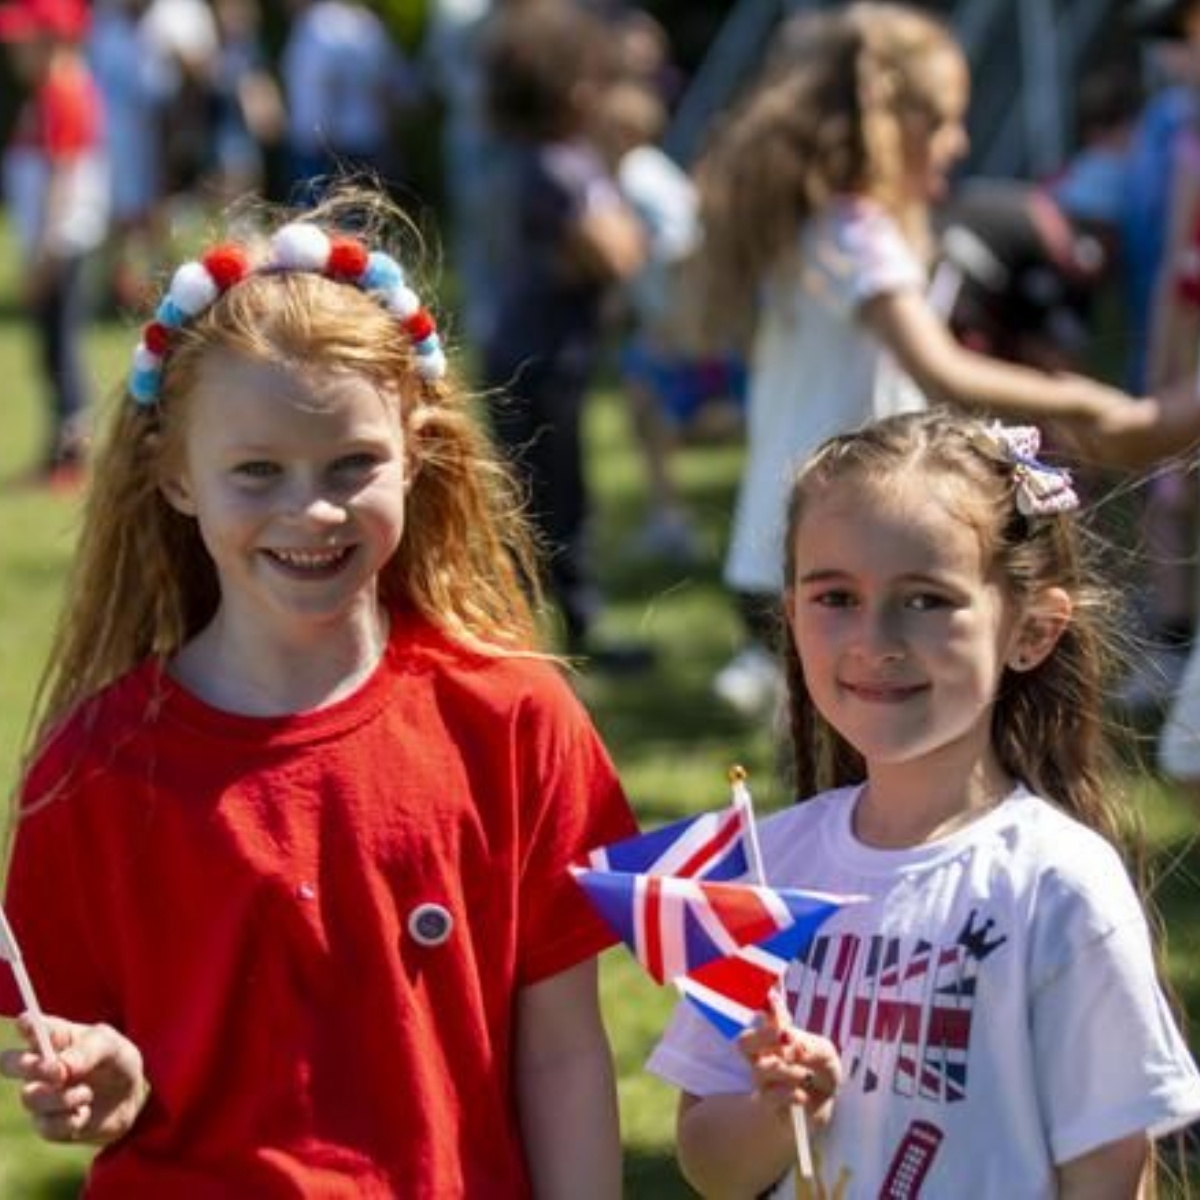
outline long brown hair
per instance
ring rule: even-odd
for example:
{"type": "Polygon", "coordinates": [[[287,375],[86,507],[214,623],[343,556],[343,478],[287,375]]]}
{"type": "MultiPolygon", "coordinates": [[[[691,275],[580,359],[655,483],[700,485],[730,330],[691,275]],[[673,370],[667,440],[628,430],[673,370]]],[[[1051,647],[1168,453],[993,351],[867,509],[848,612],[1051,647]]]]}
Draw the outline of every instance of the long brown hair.
{"type": "MultiPolygon", "coordinates": [[[[64,604],[35,707],[34,746],[75,706],[149,656],[171,656],[212,618],[219,601],[218,577],[193,519],[179,513],[162,497],[159,480],[182,452],[190,393],[203,359],[215,353],[361,373],[398,405],[410,455],[406,526],[400,546],[380,575],[380,596],[387,605],[410,605],[465,645],[490,654],[537,653],[536,560],[518,494],[473,413],[472,397],[453,374],[436,382],[421,378],[411,340],[377,301],[354,287],[313,273],[252,273],[179,331],[164,369],[160,399],[154,407],[137,406],[125,390],[116,396],[95,465],[64,604]]],[[[376,248],[415,241],[411,224],[376,192],[357,187],[344,189],[303,217],[333,231],[351,232],[376,248]]],[[[411,274],[412,255],[397,254],[411,274]]]]}
{"type": "Polygon", "coordinates": [[[704,242],[695,264],[702,330],[707,336],[745,338],[752,324],[757,291],[774,271],[794,257],[800,226],[834,197],[847,194],[873,197],[893,214],[918,247],[925,240],[924,213],[910,214],[903,199],[906,123],[916,117],[935,125],[943,106],[930,64],[939,55],[962,55],[947,27],[925,12],[899,4],[862,2],[796,18],[785,26],[778,45],[761,78],[706,150],[697,168],[704,242]]]}
{"type": "MultiPolygon", "coordinates": [[[[1049,656],[1032,671],[1005,671],[992,711],[992,739],[1002,766],[1012,776],[1119,845],[1129,841],[1125,808],[1114,798],[1114,749],[1104,720],[1103,687],[1117,661],[1119,603],[1096,560],[1102,543],[1086,538],[1074,513],[1027,517],[1017,511],[1017,475],[984,422],[943,409],[889,418],[825,442],[796,475],[791,489],[786,528],[785,579],[795,579],[795,536],[811,498],[833,484],[872,485],[891,479],[922,477],[950,483],[957,516],[977,530],[987,568],[1018,608],[1052,587],[1064,590],[1073,602],[1072,617],[1049,656]]],[[[793,641],[788,637],[785,654],[790,703],[789,718],[798,796],[864,780],[864,760],[818,712],[808,691],[793,641]]]]}

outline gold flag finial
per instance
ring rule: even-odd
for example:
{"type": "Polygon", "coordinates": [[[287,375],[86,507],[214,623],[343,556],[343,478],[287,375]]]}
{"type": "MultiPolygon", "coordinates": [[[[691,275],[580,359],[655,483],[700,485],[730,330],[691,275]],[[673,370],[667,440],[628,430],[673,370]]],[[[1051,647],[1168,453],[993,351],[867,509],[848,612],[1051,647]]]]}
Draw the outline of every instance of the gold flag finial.
{"type": "Polygon", "coordinates": [[[739,764],[734,764],[729,768],[728,777],[731,784],[745,783],[746,779],[748,778],[748,774],[744,767],[739,764]]]}

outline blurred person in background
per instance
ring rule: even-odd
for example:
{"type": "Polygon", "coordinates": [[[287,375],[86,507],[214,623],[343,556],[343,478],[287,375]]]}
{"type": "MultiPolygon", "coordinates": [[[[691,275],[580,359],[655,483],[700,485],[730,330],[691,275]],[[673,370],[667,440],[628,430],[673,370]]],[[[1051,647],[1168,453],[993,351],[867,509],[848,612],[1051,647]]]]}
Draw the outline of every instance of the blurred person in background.
{"type": "Polygon", "coordinates": [[[702,557],[702,547],[674,477],[672,459],[679,440],[704,420],[706,410],[715,405],[737,405],[744,386],[744,368],[737,355],[700,353],[689,338],[685,269],[701,238],[696,189],[689,175],[658,145],[666,124],[666,107],[658,93],[642,78],[628,78],[610,85],[596,104],[596,137],[614,174],[621,193],[642,225],[646,249],[644,264],[622,289],[628,327],[619,355],[620,384],[629,405],[638,447],[645,469],[649,503],[647,517],[633,544],[636,551],[648,558],[661,558],[684,566],[702,557]]]}
{"type": "Polygon", "coordinates": [[[163,201],[190,201],[201,183],[210,160],[214,134],[215,75],[219,48],[218,26],[210,0],[150,0],[140,23],[141,34],[155,56],[159,58],[168,73],[169,89],[162,104],[158,132],[163,149],[163,201]]]}
{"type": "Polygon", "coordinates": [[[49,429],[38,477],[52,487],[70,487],[81,481],[87,446],[88,392],[82,356],[85,313],[84,269],[88,256],[103,241],[108,221],[109,191],[101,99],[81,49],[90,16],[82,0],[14,0],[0,5],[0,39],[8,52],[21,92],[16,124],[3,156],[4,195],[21,257],[20,296],[37,341],[49,402],[49,429]]]}
{"type": "Polygon", "coordinates": [[[935,218],[939,250],[934,287],[947,286],[950,294],[947,321],[958,341],[976,352],[1049,371],[1085,371],[1092,339],[1095,292],[1112,272],[1112,253],[1102,237],[1069,216],[1051,192],[1037,184],[1007,179],[976,179],[959,185],[935,218]]]}
{"type": "Polygon", "coordinates": [[[484,53],[488,115],[496,132],[511,141],[514,166],[504,173],[512,191],[501,203],[510,230],[503,269],[496,277],[495,321],[483,353],[492,429],[527,494],[531,519],[547,553],[547,588],[561,615],[567,651],[604,670],[639,670],[651,665],[649,646],[599,641],[596,634],[604,604],[595,573],[589,527],[591,503],[582,445],[584,411],[602,345],[604,308],[620,286],[632,279],[644,262],[644,236],[594,137],[596,110],[617,66],[609,26],[570,0],[535,0],[499,10],[488,30],[484,53]]]}
{"type": "Polygon", "coordinates": [[[287,175],[295,203],[315,199],[323,189],[323,182],[345,175],[367,174],[394,187],[401,165],[394,154],[392,133],[396,116],[408,98],[411,86],[407,65],[381,19],[358,0],[290,0],[291,20],[280,63],[286,121],[287,175]]]}
{"type": "Polygon", "coordinates": [[[106,144],[109,160],[121,167],[110,172],[110,223],[105,250],[108,299],[118,311],[133,310],[143,304],[157,257],[159,208],[163,192],[163,150],[162,113],[173,86],[171,67],[143,33],[141,22],[149,0],[98,0],[85,45],[89,64],[104,104],[106,144]]]}
{"type": "Polygon", "coordinates": [[[213,0],[219,39],[213,79],[214,124],[210,166],[217,200],[226,203],[248,193],[263,194],[266,181],[266,150],[283,136],[286,118],[281,92],[267,64],[260,29],[262,14],[258,0],[213,0]]]}
{"type": "MultiPolygon", "coordinates": [[[[1166,81],[1146,101],[1129,140],[1120,226],[1121,261],[1129,336],[1127,382],[1136,390],[1153,391],[1197,371],[1196,335],[1200,329],[1197,282],[1187,280],[1188,264],[1196,257],[1195,218],[1200,209],[1200,0],[1138,0],[1127,8],[1128,29],[1152,50],[1152,61],[1166,81]]],[[[1147,493],[1141,524],[1148,570],[1143,616],[1146,651],[1119,690],[1119,702],[1132,713],[1161,714],[1179,683],[1194,634],[1198,491],[1194,475],[1182,466],[1160,466],[1147,493]]]]}

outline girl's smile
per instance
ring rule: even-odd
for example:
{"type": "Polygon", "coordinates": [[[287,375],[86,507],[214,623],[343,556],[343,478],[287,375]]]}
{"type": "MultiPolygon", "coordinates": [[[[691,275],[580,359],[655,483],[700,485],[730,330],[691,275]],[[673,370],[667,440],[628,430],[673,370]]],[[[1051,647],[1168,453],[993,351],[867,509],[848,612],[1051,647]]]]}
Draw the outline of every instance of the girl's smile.
{"type": "Polygon", "coordinates": [[[307,549],[271,549],[263,552],[282,569],[293,574],[298,578],[325,578],[337,573],[355,552],[353,546],[329,551],[322,551],[307,549]]]}
{"type": "Polygon", "coordinates": [[[868,682],[842,682],[841,687],[855,698],[868,703],[893,704],[901,703],[910,699],[926,689],[923,685],[912,685],[904,686],[892,683],[868,682]]]}

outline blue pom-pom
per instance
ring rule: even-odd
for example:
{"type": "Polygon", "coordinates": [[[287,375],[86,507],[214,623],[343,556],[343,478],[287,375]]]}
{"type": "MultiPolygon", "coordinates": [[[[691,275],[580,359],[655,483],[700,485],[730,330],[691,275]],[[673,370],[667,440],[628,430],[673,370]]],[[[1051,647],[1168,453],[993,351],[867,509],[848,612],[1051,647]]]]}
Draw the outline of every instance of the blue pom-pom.
{"type": "Polygon", "coordinates": [[[377,251],[369,253],[366,269],[358,282],[365,291],[386,291],[402,285],[406,278],[403,270],[393,257],[383,252],[377,251]]]}
{"type": "Polygon", "coordinates": [[[159,398],[162,370],[135,370],[130,373],[128,385],[129,394],[140,407],[152,407],[157,404],[159,398]]]}
{"type": "Polygon", "coordinates": [[[415,348],[418,354],[422,356],[432,356],[441,350],[441,343],[437,333],[432,333],[420,341],[415,343],[415,348]]]}
{"type": "Polygon", "coordinates": [[[155,314],[155,320],[166,327],[173,328],[180,328],[188,319],[188,315],[167,295],[160,303],[155,314]]]}

